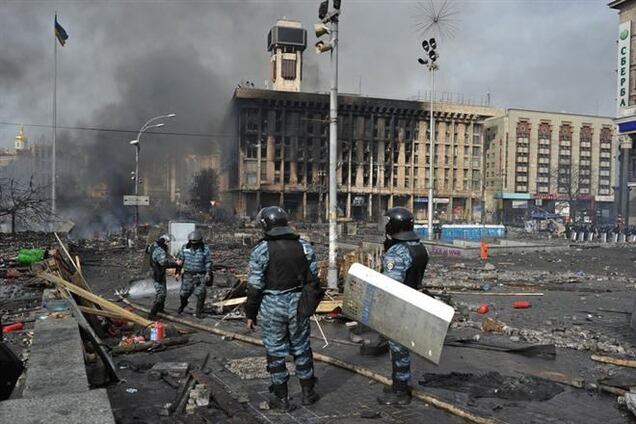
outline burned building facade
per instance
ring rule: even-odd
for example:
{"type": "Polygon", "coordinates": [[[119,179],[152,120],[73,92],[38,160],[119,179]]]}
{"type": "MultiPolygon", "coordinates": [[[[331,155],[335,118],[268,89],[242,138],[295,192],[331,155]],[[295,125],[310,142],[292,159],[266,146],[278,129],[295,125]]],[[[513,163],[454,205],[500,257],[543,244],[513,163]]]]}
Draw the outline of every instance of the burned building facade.
{"type": "MultiPolygon", "coordinates": [[[[434,106],[435,126],[435,152],[433,160],[429,157],[429,102],[373,98],[340,94],[339,100],[337,183],[338,187],[338,216],[342,219],[375,220],[389,207],[406,206],[413,210],[417,220],[422,221],[426,218],[429,165],[434,167],[435,210],[440,220],[479,220],[482,194],[482,164],[483,120],[497,115],[497,109],[490,107],[436,102],[434,106]]],[[[228,168],[229,197],[238,215],[253,217],[262,206],[280,205],[295,219],[318,221],[326,219],[328,203],[328,130],[329,98],[327,94],[269,90],[238,87],[234,96],[238,133],[236,145],[226,151],[225,162],[234,164],[228,168]]]]}

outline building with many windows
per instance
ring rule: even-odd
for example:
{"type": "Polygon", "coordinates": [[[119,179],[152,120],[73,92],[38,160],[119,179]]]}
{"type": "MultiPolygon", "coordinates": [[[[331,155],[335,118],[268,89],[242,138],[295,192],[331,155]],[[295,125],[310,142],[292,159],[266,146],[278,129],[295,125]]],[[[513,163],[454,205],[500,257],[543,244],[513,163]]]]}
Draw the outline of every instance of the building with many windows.
{"type": "MultiPolygon", "coordinates": [[[[345,219],[376,220],[388,207],[405,206],[413,209],[417,220],[425,221],[428,198],[428,168],[434,166],[435,209],[440,220],[480,220],[482,191],[481,176],[482,163],[483,123],[486,118],[496,116],[501,110],[486,106],[441,102],[435,102],[436,141],[434,159],[429,158],[429,139],[428,135],[430,102],[425,101],[372,98],[352,95],[339,95],[339,138],[337,175],[339,217],[345,219]]],[[[326,219],[328,203],[328,128],[329,98],[327,94],[242,88],[236,88],[234,99],[237,114],[238,138],[236,145],[226,151],[228,168],[229,197],[238,215],[254,216],[262,206],[280,205],[295,219],[317,220],[326,219]]]]}
{"type": "Polygon", "coordinates": [[[486,214],[489,220],[508,223],[521,220],[527,216],[528,208],[559,213],[570,207],[581,218],[586,216],[593,221],[599,218],[609,220],[614,199],[616,145],[612,118],[604,117],[544,112],[515,109],[507,109],[504,115],[485,120],[485,174],[484,179],[486,214]]]}

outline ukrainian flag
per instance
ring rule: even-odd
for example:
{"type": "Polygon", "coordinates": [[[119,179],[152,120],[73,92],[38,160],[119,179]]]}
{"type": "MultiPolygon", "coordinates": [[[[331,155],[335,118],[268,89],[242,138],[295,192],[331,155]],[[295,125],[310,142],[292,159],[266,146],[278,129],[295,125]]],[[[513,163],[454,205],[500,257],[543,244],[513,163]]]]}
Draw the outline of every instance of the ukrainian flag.
{"type": "Polygon", "coordinates": [[[55,14],[55,19],[54,23],[55,35],[58,40],[62,46],[64,46],[67,39],[68,39],[68,35],[64,28],[58,23],[57,18],[57,14],[55,14]]]}

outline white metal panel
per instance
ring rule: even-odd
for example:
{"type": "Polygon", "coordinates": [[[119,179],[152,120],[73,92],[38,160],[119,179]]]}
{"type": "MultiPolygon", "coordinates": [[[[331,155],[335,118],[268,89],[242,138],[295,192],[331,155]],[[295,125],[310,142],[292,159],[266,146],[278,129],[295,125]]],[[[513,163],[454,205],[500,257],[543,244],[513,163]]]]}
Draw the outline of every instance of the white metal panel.
{"type": "Polygon", "coordinates": [[[360,264],[356,263],[349,268],[344,290],[343,314],[371,328],[435,364],[439,363],[446,334],[455,310],[450,306],[360,264]]]}
{"type": "Polygon", "coordinates": [[[169,233],[172,238],[170,246],[170,252],[173,256],[177,254],[183,245],[187,243],[188,239],[188,235],[195,230],[196,226],[195,222],[169,221],[169,233]]]}

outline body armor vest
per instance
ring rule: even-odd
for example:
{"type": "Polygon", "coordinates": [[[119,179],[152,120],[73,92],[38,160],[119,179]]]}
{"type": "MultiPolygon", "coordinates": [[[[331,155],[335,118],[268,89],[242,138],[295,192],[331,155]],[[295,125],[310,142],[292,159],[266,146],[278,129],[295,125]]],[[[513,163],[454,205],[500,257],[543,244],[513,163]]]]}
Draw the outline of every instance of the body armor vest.
{"type": "Polygon", "coordinates": [[[297,239],[293,240],[287,239],[267,240],[269,257],[267,269],[265,271],[265,288],[269,290],[287,290],[304,285],[307,279],[308,265],[302,244],[297,239]]]}
{"type": "Polygon", "coordinates": [[[153,277],[154,281],[159,282],[164,282],[166,277],[166,272],[165,268],[156,262],[153,258],[153,254],[156,249],[161,249],[162,247],[155,243],[150,246],[149,250],[150,260],[150,265],[153,272],[153,277]]]}
{"type": "Polygon", "coordinates": [[[416,245],[407,245],[412,259],[412,262],[410,267],[406,273],[404,284],[412,288],[417,289],[420,287],[429,258],[425,246],[420,243],[416,245]]]}

